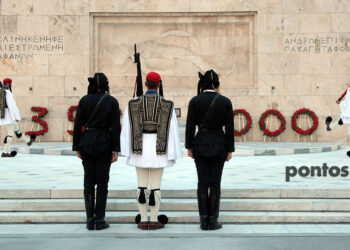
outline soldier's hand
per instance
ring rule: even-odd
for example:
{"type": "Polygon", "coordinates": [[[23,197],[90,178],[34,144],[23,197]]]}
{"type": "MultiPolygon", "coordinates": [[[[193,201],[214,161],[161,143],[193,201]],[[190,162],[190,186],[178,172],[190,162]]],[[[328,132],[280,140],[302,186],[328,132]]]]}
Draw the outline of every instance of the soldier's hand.
{"type": "Polygon", "coordinates": [[[227,155],[226,161],[228,162],[228,160],[229,162],[232,157],[232,153],[230,151],[227,155]]]}
{"type": "Polygon", "coordinates": [[[338,104],[340,104],[340,101],[338,100],[335,102],[338,104]]]}
{"type": "Polygon", "coordinates": [[[78,152],[77,150],[76,155],[79,159],[82,159],[81,155],[79,151],[78,152]]]}
{"type": "Polygon", "coordinates": [[[111,163],[113,163],[117,161],[118,159],[118,152],[113,152],[112,154],[111,163]]]}
{"type": "Polygon", "coordinates": [[[192,158],[194,158],[193,155],[193,149],[188,149],[188,156],[192,158]]]}

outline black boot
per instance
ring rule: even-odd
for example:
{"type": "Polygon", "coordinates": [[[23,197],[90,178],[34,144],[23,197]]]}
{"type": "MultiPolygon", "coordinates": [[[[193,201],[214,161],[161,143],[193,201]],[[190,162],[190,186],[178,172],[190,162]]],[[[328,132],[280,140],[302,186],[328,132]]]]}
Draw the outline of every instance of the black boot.
{"type": "Polygon", "coordinates": [[[86,213],[87,217],[86,222],[86,228],[89,230],[94,230],[95,228],[95,222],[94,218],[95,208],[95,195],[93,191],[92,193],[88,194],[84,194],[85,204],[86,213]]]}
{"type": "Polygon", "coordinates": [[[109,223],[108,225],[105,221],[105,212],[107,200],[107,192],[104,193],[97,193],[96,206],[95,227],[96,225],[96,230],[102,230],[108,228],[109,228],[109,223]]]}
{"type": "Polygon", "coordinates": [[[220,194],[215,194],[211,193],[210,195],[209,202],[209,224],[208,229],[211,230],[216,230],[222,228],[222,224],[217,221],[219,216],[220,200],[220,194]]]}
{"type": "Polygon", "coordinates": [[[197,189],[198,211],[199,209],[200,221],[200,228],[203,230],[208,230],[208,219],[209,215],[208,210],[208,192],[204,193],[200,193],[197,189]]]}

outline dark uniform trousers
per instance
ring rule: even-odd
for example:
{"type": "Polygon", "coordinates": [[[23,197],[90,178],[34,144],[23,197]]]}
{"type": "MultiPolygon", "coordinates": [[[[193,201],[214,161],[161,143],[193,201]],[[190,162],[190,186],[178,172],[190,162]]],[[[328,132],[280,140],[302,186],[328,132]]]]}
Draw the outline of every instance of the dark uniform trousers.
{"type": "Polygon", "coordinates": [[[217,221],[219,215],[219,211],[221,192],[221,179],[226,158],[227,154],[224,144],[214,144],[210,145],[194,145],[193,150],[194,157],[197,171],[198,181],[197,196],[201,222],[206,223],[207,220],[211,221],[215,224],[217,221]],[[210,154],[214,152],[217,154],[210,154]]]}
{"type": "Polygon", "coordinates": [[[198,185],[198,192],[201,193],[207,193],[209,188],[211,193],[220,195],[221,191],[221,180],[224,164],[226,159],[224,158],[218,158],[214,157],[208,158],[201,157],[195,159],[196,169],[197,167],[198,185]]]}
{"type": "MultiPolygon", "coordinates": [[[[95,185],[97,186],[96,199],[96,208],[87,209],[87,211],[95,211],[95,216],[96,221],[105,219],[105,210],[108,192],[109,173],[111,164],[112,150],[109,150],[98,155],[92,155],[83,151],[81,152],[82,156],[82,162],[84,169],[84,196],[93,201],[95,194],[95,185]]],[[[91,206],[93,206],[94,202],[90,202],[91,206]]],[[[88,217],[94,217],[93,215],[88,215],[88,217]]]]}

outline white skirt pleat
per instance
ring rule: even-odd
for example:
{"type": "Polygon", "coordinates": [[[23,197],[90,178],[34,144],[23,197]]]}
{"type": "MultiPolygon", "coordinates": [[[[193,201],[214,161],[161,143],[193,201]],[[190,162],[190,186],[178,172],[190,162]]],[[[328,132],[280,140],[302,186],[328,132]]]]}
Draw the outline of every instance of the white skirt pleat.
{"type": "Polygon", "coordinates": [[[135,154],[131,154],[128,158],[127,163],[128,165],[133,166],[140,168],[163,168],[170,167],[174,165],[174,161],[172,160],[168,160],[168,157],[165,153],[165,155],[157,155],[156,152],[156,146],[157,134],[143,134],[143,140],[142,155],[135,154]]]}

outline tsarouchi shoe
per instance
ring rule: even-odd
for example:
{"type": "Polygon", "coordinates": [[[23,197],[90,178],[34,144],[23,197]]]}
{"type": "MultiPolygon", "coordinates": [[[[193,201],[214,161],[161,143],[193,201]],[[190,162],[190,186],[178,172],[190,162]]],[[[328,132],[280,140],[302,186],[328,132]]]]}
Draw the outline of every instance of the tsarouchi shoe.
{"type": "Polygon", "coordinates": [[[148,226],[148,230],[155,230],[159,229],[164,228],[164,224],[161,224],[163,223],[156,221],[158,222],[149,222],[148,226]]]}
{"type": "Polygon", "coordinates": [[[137,226],[139,229],[144,230],[148,230],[148,224],[150,223],[146,222],[139,222],[137,226]]]}
{"type": "Polygon", "coordinates": [[[3,153],[2,152],[1,157],[14,157],[18,154],[17,153],[16,151],[12,151],[11,153],[3,153]]]}

